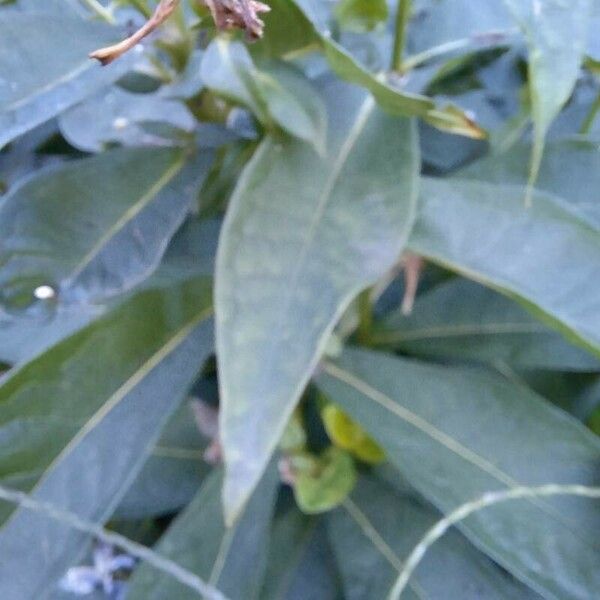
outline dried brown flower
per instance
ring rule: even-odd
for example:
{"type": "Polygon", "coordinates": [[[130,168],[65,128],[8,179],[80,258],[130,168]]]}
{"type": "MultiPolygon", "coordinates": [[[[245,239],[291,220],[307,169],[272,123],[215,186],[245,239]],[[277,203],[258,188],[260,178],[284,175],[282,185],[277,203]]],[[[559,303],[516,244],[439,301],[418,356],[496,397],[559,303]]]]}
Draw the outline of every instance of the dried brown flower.
{"type": "Polygon", "coordinates": [[[254,0],[203,0],[210,10],[216,25],[219,30],[226,30],[237,28],[244,30],[247,36],[251,40],[255,40],[263,36],[264,22],[257,16],[261,13],[270,11],[270,7],[264,3],[254,0]]]}

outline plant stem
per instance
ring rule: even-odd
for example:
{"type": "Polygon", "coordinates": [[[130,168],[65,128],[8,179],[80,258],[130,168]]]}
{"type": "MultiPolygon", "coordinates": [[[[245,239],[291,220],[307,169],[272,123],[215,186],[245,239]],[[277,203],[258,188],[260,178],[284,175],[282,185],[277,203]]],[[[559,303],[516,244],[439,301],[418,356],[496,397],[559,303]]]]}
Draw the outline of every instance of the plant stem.
{"type": "Polygon", "coordinates": [[[114,17],[110,11],[106,8],[97,0],[81,0],[88,8],[105,21],[110,24],[115,26],[116,22],[114,17]]]}
{"type": "Polygon", "coordinates": [[[196,592],[199,598],[214,600],[228,600],[220,591],[177,563],[164,556],[158,554],[151,549],[125,537],[115,532],[108,531],[98,524],[82,519],[76,514],[62,509],[52,504],[38,500],[20,491],[14,490],[0,486],[0,499],[59,522],[83,533],[89,534],[107,544],[116,546],[124,550],[133,556],[147,562],[152,567],[169,575],[184,586],[196,592]]]}
{"type": "Polygon", "coordinates": [[[583,122],[580,129],[579,133],[583,135],[589,134],[591,130],[595,120],[597,116],[600,111],[600,93],[599,93],[590,110],[583,122]]]}
{"type": "Polygon", "coordinates": [[[357,332],[357,336],[360,343],[365,345],[369,345],[371,341],[373,318],[373,313],[371,299],[371,290],[370,288],[363,291],[358,297],[358,304],[359,322],[357,332]]]}
{"type": "Polygon", "coordinates": [[[405,51],[407,27],[411,12],[412,6],[412,0],[398,0],[398,7],[395,26],[395,34],[392,58],[391,67],[392,70],[400,73],[403,71],[403,56],[405,51]]]}
{"type": "Polygon", "coordinates": [[[430,528],[405,561],[403,568],[387,598],[389,600],[400,600],[402,594],[406,587],[411,576],[423,559],[428,549],[452,527],[474,513],[495,505],[513,500],[543,498],[558,496],[574,496],[592,499],[600,499],[600,488],[577,485],[569,485],[549,484],[536,487],[515,487],[511,489],[489,492],[477,499],[460,506],[430,528]]]}

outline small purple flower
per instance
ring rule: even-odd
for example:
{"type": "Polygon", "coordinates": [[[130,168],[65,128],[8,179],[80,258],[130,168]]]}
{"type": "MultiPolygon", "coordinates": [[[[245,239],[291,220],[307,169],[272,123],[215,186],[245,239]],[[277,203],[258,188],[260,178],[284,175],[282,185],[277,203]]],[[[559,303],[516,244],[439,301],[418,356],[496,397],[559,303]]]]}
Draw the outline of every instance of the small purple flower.
{"type": "Polygon", "coordinates": [[[70,568],[62,579],[60,585],[63,590],[80,596],[88,595],[98,590],[102,590],[106,596],[112,600],[121,600],[125,593],[125,587],[122,581],[115,580],[114,575],[119,571],[130,571],[135,567],[136,559],[128,554],[115,554],[115,549],[107,544],[98,544],[93,553],[93,566],[81,566],[70,568]]]}

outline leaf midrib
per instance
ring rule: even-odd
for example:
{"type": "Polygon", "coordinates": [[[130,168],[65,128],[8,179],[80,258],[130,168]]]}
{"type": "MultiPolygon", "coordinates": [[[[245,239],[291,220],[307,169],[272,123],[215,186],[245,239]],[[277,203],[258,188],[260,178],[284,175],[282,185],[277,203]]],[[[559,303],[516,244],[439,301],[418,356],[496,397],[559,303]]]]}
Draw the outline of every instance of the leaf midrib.
{"type": "MultiPolygon", "coordinates": [[[[364,129],[375,106],[373,98],[368,95],[357,112],[356,119],[340,149],[338,156],[320,194],[309,228],[290,276],[289,283],[286,288],[286,292],[279,315],[279,319],[274,331],[282,331],[286,320],[291,313],[292,305],[296,296],[296,287],[301,275],[305,268],[306,261],[312,247],[317,232],[336,184],[353,149],[364,129]]],[[[271,380],[273,368],[273,352],[267,365],[263,365],[263,376],[266,381],[271,380]]],[[[282,342],[276,341],[274,346],[279,346],[282,342]]]]}
{"type": "Polygon", "coordinates": [[[405,331],[387,331],[383,330],[373,336],[376,341],[393,342],[416,341],[449,337],[474,336],[498,335],[549,333],[553,333],[539,323],[516,322],[512,323],[500,322],[491,322],[480,324],[472,323],[424,328],[405,331]]]}
{"type": "MultiPolygon", "coordinates": [[[[385,540],[367,516],[350,498],[346,498],[343,503],[343,507],[350,517],[356,524],[364,535],[397,573],[401,572],[404,566],[403,562],[385,540]]],[[[425,600],[429,597],[425,591],[418,583],[411,579],[408,584],[418,597],[425,600]]]]}
{"type": "Polygon", "coordinates": [[[451,451],[480,469],[495,479],[512,488],[521,484],[499,469],[494,465],[434,426],[423,418],[403,406],[398,404],[385,394],[374,388],[366,382],[347,371],[330,362],[325,362],[322,367],[328,374],[358,391],[401,419],[410,424],[451,451]]]}
{"type": "Polygon", "coordinates": [[[24,97],[17,100],[0,112],[0,114],[8,114],[13,113],[20,109],[29,102],[39,96],[53,91],[53,90],[61,85],[70,81],[91,68],[91,66],[87,60],[77,65],[78,66],[60,77],[48,83],[47,85],[37,89],[33,92],[24,97]]]}
{"type": "MultiPolygon", "coordinates": [[[[76,449],[82,440],[102,422],[128,395],[138,385],[163,361],[183,343],[194,329],[203,321],[209,318],[213,312],[213,307],[211,306],[200,312],[184,326],[179,329],[161,348],[150,357],[114,392],[108,398],[69,442],[44,471],[43,475],[31,490],[30,495],[34,495],[51,475],[52,471],[76,449]]],[[[6,527],[19,515],[18,510],[3,524],[2,528],[6,527]]]]}
{"type": "Polygon", "coordinates": [[[77,265],[73,271],[66,279],[71,283],[76,280],[102,251],[111,239],[112,239],[145,208],[181,170],[185,162],[185,155],[182,153],[174,163],[140,196],[138,200],[127,209],[121,216],[98,240],[77,265]]]}
{"type": "MultiPolygon", "coordinates": [[[[334,378],[353,388],[399,418],[412,425],[442,445],[455,454],[479,468],[495,479],[512,489],[522,486],[522,484],[488,461],[460,443],[405,407],[393,401],[390,397],[376,389],[362,379],[326,360],[322,366],[324,371],[334,378]]],[[[563,517],[559,511],[547,503],[536,498],[527,498],[523,501],[528,502],[560,523],[587,547],[595,548],[594,544],[591,547],[587,540],[583,539],[577,530],[573,530],[569,521],[563,517]]]]}

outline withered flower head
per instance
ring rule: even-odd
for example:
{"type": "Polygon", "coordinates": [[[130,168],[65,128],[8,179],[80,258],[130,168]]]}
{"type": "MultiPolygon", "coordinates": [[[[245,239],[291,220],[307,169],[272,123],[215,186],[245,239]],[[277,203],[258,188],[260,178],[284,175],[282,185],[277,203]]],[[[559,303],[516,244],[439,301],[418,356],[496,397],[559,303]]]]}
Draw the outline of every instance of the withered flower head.
{"type": "Polygon", "coordinates": [[[264,3],[254,0],[203,0],[211,12],[216,25],[219,30],[227,30],[237,28],[245,31],[249,40],[256,40],[262,37],[263,33],[264,25],[263,21],[258,17],[259,14],[270,11],[270,7],[264,3]]]}

